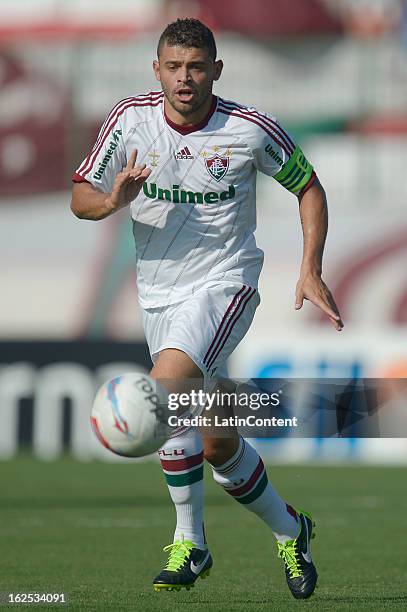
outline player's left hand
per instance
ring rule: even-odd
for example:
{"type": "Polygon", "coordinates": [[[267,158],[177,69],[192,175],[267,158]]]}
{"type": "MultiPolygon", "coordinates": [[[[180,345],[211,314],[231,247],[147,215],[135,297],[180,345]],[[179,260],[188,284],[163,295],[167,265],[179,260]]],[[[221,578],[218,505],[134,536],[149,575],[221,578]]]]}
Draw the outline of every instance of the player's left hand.
{"type": "Polygon", "coordinates": [[[320,276],[315,274],[301,275],[296,287],[295,309],[298,310],[302,307],[304,299],[308,300],[321,309],[328,317],[338,332],[341,331],[344,325],[342,321],[338,308],[330,291],[320,276]]]}

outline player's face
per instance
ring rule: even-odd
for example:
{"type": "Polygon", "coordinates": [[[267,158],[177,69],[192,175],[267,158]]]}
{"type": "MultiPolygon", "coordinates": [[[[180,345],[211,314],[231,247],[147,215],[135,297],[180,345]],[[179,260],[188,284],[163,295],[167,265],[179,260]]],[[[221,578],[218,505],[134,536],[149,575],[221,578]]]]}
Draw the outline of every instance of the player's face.
{"type": "Polygon", "coordinates": [[[161,49],[159,60],[155,61],[153,65],[157,80],[161,82],[162,88],[166,98],[175,111],[185,118],[195,115],[209,104],[210,106],[213,82],[219,79],[223,65],[221,60],[213,61],[207,49],[189,48],[178,46],[170,46],[165,43],[161,49]]]}

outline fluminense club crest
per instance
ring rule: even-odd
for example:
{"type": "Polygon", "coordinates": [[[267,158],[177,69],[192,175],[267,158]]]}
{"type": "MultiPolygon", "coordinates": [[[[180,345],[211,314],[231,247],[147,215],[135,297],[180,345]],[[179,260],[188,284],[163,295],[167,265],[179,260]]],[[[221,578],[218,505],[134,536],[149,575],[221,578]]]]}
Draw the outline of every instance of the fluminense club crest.
{"type": "Polygon", "coordinates": [[[229,157],[222,157],[217,154],[216,153],[213,157],[205,159],[205,165],[208,172],[215,180],[219,182],[223,178],[227,172],[229,167],[229,157]]]}

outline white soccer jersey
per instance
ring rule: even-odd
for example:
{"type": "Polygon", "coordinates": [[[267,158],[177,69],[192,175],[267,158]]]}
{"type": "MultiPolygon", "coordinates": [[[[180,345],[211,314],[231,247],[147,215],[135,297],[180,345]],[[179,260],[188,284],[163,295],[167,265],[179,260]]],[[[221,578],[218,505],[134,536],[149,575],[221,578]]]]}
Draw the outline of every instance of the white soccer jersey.
{"type": "Polygon", "coordinates": [[[287,133],[274,118],[253,108],[240,105],[214,96],[210,114],[198,125],[186,128],[175,124],[165,116],[163,92],[151,93],[125,99],[116,105],[106,119],[93,149],[74,174],[74,181],[88,181],[102,192],[110,192],[116,175],[122,170],[134,149],[138,150],[137,163],[146,163],[153,171],[130,207],[136,245],[139,301],[143,308],[153,308],[183,301],[208,281],[225,279],[242,283],[256,288],[263,261],[263,253],[256,245],[254,234],[256,226],[256,175],[257,169],[273,177],[296,195],[311,183],[314,175],[312,167],[287,133]]]}

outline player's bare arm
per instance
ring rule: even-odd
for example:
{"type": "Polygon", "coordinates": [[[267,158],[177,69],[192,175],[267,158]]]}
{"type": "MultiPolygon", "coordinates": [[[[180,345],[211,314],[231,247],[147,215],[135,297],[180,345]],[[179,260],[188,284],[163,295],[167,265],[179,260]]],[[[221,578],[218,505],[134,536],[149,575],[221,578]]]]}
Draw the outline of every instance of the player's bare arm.
{"type": "Polygon", "coordinates": [[[100,220],[105,218],[128,205],[132,201],[136,198],[143,184],[150,174],[152,169],[146,167],[146,164],[136,164],[137,158],[137,149],[131,155],[126,166],[116,176],[111,193],[104,193],[96,188],[88,182],[75,183],[73,188],[71,206],[72,211],[79,219],[94,220],[100,220]]]}
{"type": "Polygon", "coordinates": [[[295,308],[300,309],[305,298],[321,309],[327,315],[337,331],[342,331],[343,325],[340,314],[333,297],[330,291],[322,279],[322,260],[328,226],[328,213],[326,195],[322,186],[316,177],[312,186],[303,194],[299,196],[299,207],[304,239],[303,256],[299,279],[296,287],[295,308]]]}

